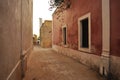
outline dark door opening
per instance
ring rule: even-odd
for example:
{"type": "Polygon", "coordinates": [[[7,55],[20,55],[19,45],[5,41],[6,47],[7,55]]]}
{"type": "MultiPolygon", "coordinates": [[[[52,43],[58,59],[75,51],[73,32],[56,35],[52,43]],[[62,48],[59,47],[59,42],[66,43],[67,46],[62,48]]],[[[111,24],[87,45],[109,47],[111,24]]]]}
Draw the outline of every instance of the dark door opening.
{"type": "Polygon", "coordinates": [[[66,27],[64,27],[63,30],[63,42],[65,46],[66,44],[66,27]]]}
{"type": "Polygon", "coordinates": [[[89,30],[88,25],[88,18],[87,18],[81,21],[81,47],[85,48],[89,48],[89,37],[88,30],[89,32],[88,28],[89,30]]]}

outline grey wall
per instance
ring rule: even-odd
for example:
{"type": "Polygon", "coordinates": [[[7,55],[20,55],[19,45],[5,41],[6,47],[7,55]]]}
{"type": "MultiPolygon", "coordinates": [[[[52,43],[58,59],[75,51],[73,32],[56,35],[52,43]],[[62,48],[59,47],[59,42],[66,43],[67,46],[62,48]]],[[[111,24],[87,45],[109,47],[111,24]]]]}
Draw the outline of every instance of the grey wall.
{"type": "MultiPolygon", "coordinates": [[[[25,50],[32,49],[30,48],[32,45],[32,0],[6,0],[0,0],[0,80],[21,80],[21,69],[22,69],[21,65],[21,61],[20,56],[23,52],[25,50]],[[24,9],[22,8],[23,6],[24,8],[24,9]],[[22,5],[21,2],[21,1],[22,1],[22,5]],[[23,44],[25,45],[20,45],[23,44]]],[[[26,53],[27,55],[27,52],[26,53]]]]}

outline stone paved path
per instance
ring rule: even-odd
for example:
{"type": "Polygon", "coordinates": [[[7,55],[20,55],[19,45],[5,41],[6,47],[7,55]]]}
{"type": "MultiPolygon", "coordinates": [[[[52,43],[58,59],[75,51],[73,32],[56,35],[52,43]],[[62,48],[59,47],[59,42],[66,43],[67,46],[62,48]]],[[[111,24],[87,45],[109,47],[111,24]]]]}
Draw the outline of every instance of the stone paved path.
{"type": "Polygon", "coordinates": [[[25,78],[23,79],[26,80],[104,80],[94,71],[93,71],[84,65],[72,59],[61,54],[56,53],[54,50],[50,49],[45,49],[37,47],[34,47],[34,50],[32,54],[31,52],[28,63],[28,67],[25,78]]]}

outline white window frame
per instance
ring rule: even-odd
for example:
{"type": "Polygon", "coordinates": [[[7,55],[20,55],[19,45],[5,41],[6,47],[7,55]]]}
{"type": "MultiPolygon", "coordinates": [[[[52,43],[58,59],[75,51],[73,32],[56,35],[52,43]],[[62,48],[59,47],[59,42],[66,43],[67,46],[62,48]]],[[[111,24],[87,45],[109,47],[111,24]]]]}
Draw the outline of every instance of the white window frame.
{"type": "Polygon", "coordinates": [[[63,25],[65,26],[62,26],[62,44],[65,46],[63,47],[67,47],[67,25],[63,25]],[[66,44],[64,44],[64,35],[63,37],[64,33],[63,35],[63,29],[66,28],[66,44]]]}
{"type": "Polygon", "coordinates": [[[79,18],[78,19],[78,50],[86,52],[91,52],[91,13],[88,13],[84,15],[79,18]],[[81,21],[87,18],[88,18],[88,32],[89,38],[88,39],[89,43],[89,47],[87,48],[85,48],[81,47],[82,43],[81,39],[82,41],[81,37],[82,39],[82,36],[81,29],[82,31],[81,27],[82,29],[81,21]]]}

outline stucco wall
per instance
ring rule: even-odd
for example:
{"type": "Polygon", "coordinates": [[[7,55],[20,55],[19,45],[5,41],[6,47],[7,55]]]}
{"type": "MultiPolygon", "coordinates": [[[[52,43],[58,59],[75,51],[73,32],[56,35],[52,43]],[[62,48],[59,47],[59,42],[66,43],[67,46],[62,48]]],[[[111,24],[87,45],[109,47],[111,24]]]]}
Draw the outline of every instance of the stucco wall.
{"type": "Polygon", "coordinates": [[[32,42],[32,33],[33,35],[32,30],[32,12],[33,14],[32,9],[32,2],[33,4],[32,0],[23,0],[22,3],[23,4],[22,7],[22,39],[23,41],[22,46],[24,47],[22,47],[24,51],[25,51],[33,45],[31,44],[32,42]]]}
{"type": "Polygon", "coordinates": [[[26,65],[27,61],[27,57],[28,57],[30,52],[32,48],[33,43],[32,38],[32,34],[33,36],[32,31],[32,25],[33,21],[32,23],[33,11],[32,13],[33,9],[32,10],[33,6],[33,0],[22,0],[22,24],[21,22],[22,30],[22,62],[23,60],[22,64],[23,68],[23,72],[24,74],[21,74],[24,76],[25,75],[25,72],[27,68],[27,63],[26,65]]]}
{"type": "MultiPolygon", "coordinates": [[[[84,61],[90,61],[90,66],[91,65],[93,65],[97,66],[97,68],[101,65],[96,63],[99,62],[99,59],[102,52],[101,51],[102,47],[106,47],[105,44],[107,45],[105,42],[103,46],[102,43],[102,26],[103,22],[102,24],[102,6],[101,0],[70,0],[71,2],[71,7],[61,12],[57,13],[57,9],[56,11],[53,15],[53,42],[54,46],[58,46],[54,48],[60,53],[66,54],[71,57],[77,57],[77,59],[86,64],[89,64],[84,61]],[[76,55],[78,48],[78,18],[90,12],[91,14],[91,44],[92,46],[91,53],[96,54],[96,55],[89,54],[85,52],[78,51],[79,53],[79,57],[77,53],[76,55]],[[62,26],[65,26],[63,25],[67,25],[67,48],[61,44],[62,42],[62,26]],[[86,55],[90,58],[84,58],[82,61],[82,58],[86,56],[83,56],[86,55]],[[95,56],[98,55],[97,57],[92,60],[90,59],[95,56]],[[67,50],[72,50],[72,51],[73,52],[69,51],[67,50]],[[73,49],[77,50],[75,52],[73,49]],[[93,61],[95,60],[96,62],[93,61]]],[[[107,52],[107,53],[111,52],[110,53],[110,57],[109,54],[108,55],[108,62],[104,64],[108,66],[108,72],[107,70],[108,74],[110,72],[111,74],[107,76],[113,80],[120,80],[120,68],[119,70],[120,64],[120,35],[119,31],[120,29],[119,25],[120,18],[119,13],[120,15],[120,9],[119,11],[120,5],[119,6],[120,0],[109,0],[110,2],[110,25],[111,26],[107,26],[111,28],[110,29],[110,42],[108,48],[110,47],[110,51],[107,52]]],[[[100,63],[106,59],[104,59],[101,57],[100,63]]],[[[105,55],[104,56],[107,60],[107,58],[105,55]]],[[[104,24],[107,25],[109,25],[109,24],[104,24]]],[[[105,6],[104,7],[107,9],[105,6]]],[[[103,12],[104,14],[104,9],[103,12]]],[[[109,17],[108,15],[107,17],[109,17]]],[[[108,8],[109,10],[109,7],[108,8]]]]}
{"type": "Polygon", "coordinates": [[[100,57],[102,49],[102,4],[101,0],[70,0],[71,2],[71,7],[63,11],[58,11],[57,8],[53,15],[53,46],[54,44],[53,48],[59,52],[57,53],[61,53],[71,57],[89,66],[97,71],[99,71],[100,61],[100,57]],[[84,51],[78,50],[78,19],[83,16],[89,13],[90,13],[91,15],[91,52],[84,51]],[[65,25],[67,28],[67,46],[64,46],[62,43],[62,27],[65,25]]]}
{"type": "Polygon", "coordinates": [[[111,27],[110,25],[111,29],[111,40],[110,38],[111,42],[110,43],[111,47],[110,45],[111,50],[110,54],[111,52],[111,62],[110,67],[111,65],[110,69],[111,67],[111,72],[113,75],[115,80],[118,80],[116,79],[120,80],[120,30],[119,32],[120,28],[120,3],[119,5],[120,1],[120,0],[110,0],[110,6],[111,4],[110,11],[111,16],[110,14],[111,22],[111,27]]]}
{"type": "Polygon", "coordinates": [[[119,33],[120,27],[120,9],[119,11],[120,7],[120,3],[119,5],[120,1],[120,0],[110,0],[110,6],[111,4],[110,10],[111,8],[111,14],[110,12],[111,16],[110,15],[111,19],[111,55],[118,56],[120,57],[120,31],[119,33]]]}
{"type": "Polygon", "coordinates": [[[67,9],[63,11],[58,13],[54,13],[53,16],[53,43],[57,45],[61,45],[62,41],[62,26],[67,25],[67,39],[68,47],[73,49],[78,50],[78,18],[88,13],[91,13],[91,44],[92,46],[91,53],[98,55],[100,55],[101,54],[102,40],[101,36],[102,32],[101,30],[102,26],[102,19],[101,4],[101,0],[86,0],[88,1],[84,0],[69,0],[71,1],[71,5],[70,8],[67,9]]]}
{"type": "Polygon", "coordinates": [[[23,52],[23,50],[25,50],[32,46],[32,23],[31,25],[32,17],[32,0],[13,0],[12,1],[8,0],[1,0],[0,3],[0,80],[21,80],[21,61],[20,56],[23,52]],[[21,6],[21,1],[28,1],[26,2],[28,3],[23,2],[21,6]],[[23,49],[21,43],[26,44],[24,45],[23,45],[23,49]],[[25,7],[24,8],[24,10],[21,9],[21,7],[25,7]],[[24,39],[24,41],[21,37],[21,34],[24,39]],[[25,45],[28,47],[24,47],[25,45]],[[28,2],[29,1],[29,4],[28,2]],[[24,15],[25,14],[27,15],[24,15]],[[25,25],[26,24],[28,25],[25,25]]]}

